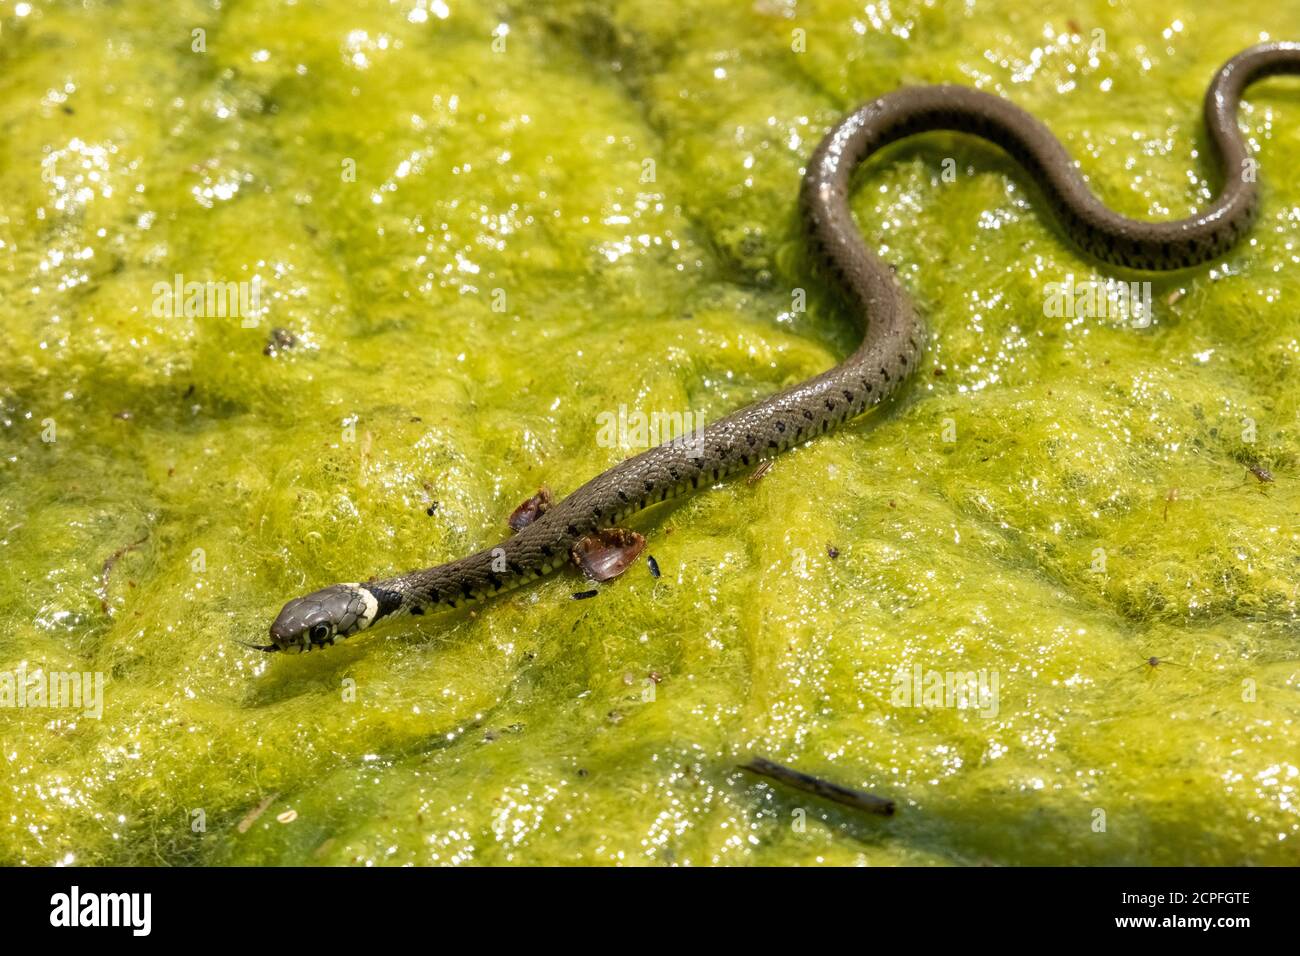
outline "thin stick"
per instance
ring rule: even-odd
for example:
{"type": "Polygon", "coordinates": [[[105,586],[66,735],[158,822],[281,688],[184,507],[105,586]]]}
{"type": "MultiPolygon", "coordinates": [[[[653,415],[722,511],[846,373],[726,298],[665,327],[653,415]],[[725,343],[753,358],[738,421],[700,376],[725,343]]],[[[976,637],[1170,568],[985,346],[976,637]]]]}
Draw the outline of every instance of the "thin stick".
{"type": "Polygon", "coordinates": [[[137,549],[148,540],[149,534],[147,533],[137,541],[119,548],[102,564],[101,577],[102,584],[99,590],[101,601],[101,608],[105,614],[111,614],[111,609],[108,603],[108,592],[111,573],[116,563],[126,554],[137,549]]]}
{"type": "Polygon", "coordinates": [[[236,828],[238,833],[242,834],[247,832],[253,824],[271,805],[280,794],[277,792],[273,792],[262,800],[258,805],[248,812],[242,820],[238,823],[236,828]]]}
{"type": "Polygon", "coordinates": [[[780,765],[762,757],[755,756],[746,764],[740,765],[740,769],[774,780],[795,789],[809,793],[855,809],[882,815],[893,815],[895,807],[894,801],[862,791],[853,789],[780,765]]]}

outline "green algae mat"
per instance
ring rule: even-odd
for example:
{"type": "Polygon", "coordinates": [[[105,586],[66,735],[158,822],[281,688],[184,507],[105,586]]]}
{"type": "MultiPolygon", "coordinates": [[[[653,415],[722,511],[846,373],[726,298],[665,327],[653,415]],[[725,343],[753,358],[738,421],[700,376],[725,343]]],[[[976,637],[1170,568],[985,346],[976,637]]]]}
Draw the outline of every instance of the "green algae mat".
{"type": "Polygon", "coordinates": [[[286,599],[327,584],[422,568],[498,542],[512,509],[544,485],[562,495],[641,447],[637,428],[600,442],[600,422],[687,413],[707,421],[832,365],[858,333],[808,270],[795,207],[801,168],[824,130],[855,103],[903,85],[952,81],[1005,95],[1049,124],[1107,203],[1131,217],[1176,218],[1206,204],[1217,188],[1199,119],[1203,89],[1224,59],[1259,40],[1300,38],[1300,11],[1278,3],[759,2],[494,4],[454,0],[63,4],[0,4],[0,461],[0,862],[12,864],[1293,864],[1300,861],[1300,566],[1296,519],[1300,496],[1300,85],[1282,78],[1254,86],[1240,114],[1259,165],[1263,213],[1248,239],[1213,266],[1151,280],[1147,321],[1051,308],[1046,288],[1115,279],[1072,249],[1009,158],[971,139],[936,134],[898,145],[863,171],[853,205],[870,246],[889,260],[935,331],[924,365],[898,402],[779,458],[760,481],[732,480],[637,517],[661,576],[642,560],[588,601],[573,569],[465,613],[405,620],[304,657],[250,651],[286,599]],[[896,801],[894,817],[864,816],[738,772],[754,753],[896,801]]]}

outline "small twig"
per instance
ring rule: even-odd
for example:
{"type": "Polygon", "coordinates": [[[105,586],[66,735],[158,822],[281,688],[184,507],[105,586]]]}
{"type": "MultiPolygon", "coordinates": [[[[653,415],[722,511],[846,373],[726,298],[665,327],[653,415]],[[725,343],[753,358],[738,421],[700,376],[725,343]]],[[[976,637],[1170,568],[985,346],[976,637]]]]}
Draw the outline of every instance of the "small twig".
{"type": "Polygon", "coordinates": [[[760,463],[757,467],[745,480],[747,484],[752,485],[757,483],[771,468],[773,464],[773,459],[766,459],[760,463]]]}
{"type": "Polygon", "coordinates": [[[251,828],[253,824],[271,805],[279,795],[279,792],[274,792],[267,796],[257,805],[249,811],[236,827],[237,832],[241,834],[245,833],[251,828]]]}
{"type": "Polygon", "coordinates": [[[765,758],[756,756],[746,764],[740,765],[740,769],[774,780],[795,789],[815,795],[852,808],[882,815],[892,815],[896,807],[893,801],[862,791],[846,787],[775,763],[765,758]]]}
{"type": "Polygon", "coordinates": [[[108,602],[108,592],[111,573],[116,563],[125,555],[143,545],[149,538],[148,531],[139,540],[119,548],[104,561],[101,570],[101,586],[99,590],[102,611],[106,614],[112,614],[108,602]]]}

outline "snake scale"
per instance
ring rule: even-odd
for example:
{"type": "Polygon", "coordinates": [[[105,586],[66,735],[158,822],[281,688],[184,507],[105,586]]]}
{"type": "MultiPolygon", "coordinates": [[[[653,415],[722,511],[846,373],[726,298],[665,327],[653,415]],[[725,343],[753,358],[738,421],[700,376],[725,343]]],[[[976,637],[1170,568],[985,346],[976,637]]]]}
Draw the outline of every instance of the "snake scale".
{"type": "Polygon", "coordinates": [[[1265,76],[1300,73],[1300,43],[1266,43],[1231,58],[1215,75],[1204,100],[1204,119],[1224,185],[1210,208],[1178,221],[1144,222],[1120,216],[1102,204],[1091,192],[1062,145],[1041,122],[1004,99],[964,87],[944,85],[900,89],[863,105],[838,122],[815,150],[804,177],[800,199],[813,254],[849,307],[864,318],[866,330],[861,346],[836,367],[713,422],[690,443],[670,441],[624,461],[591,479],[498,546],[436,566],[372,582],[337,584],[288,602],[272,624],[266,651],[303,651],[325,646],[398,614],[448,609],[505,591],[561,567],[581,539],[657,502],[709,484],[832,429],[885,400],[907,380],[920,361],[927,331],[889,267],[866,248],[848,204],[852,172],[873,153],[903,138],[930,131],[952,131],[981,137],[1011,154],[1037,184],[1067,236],[1092,258],[1117,266],[1145,271],[1188,268],[1219,257],[1242,237],[1256,219],[1258,191],[1235,114],[1246,86],[1265,76]]]}

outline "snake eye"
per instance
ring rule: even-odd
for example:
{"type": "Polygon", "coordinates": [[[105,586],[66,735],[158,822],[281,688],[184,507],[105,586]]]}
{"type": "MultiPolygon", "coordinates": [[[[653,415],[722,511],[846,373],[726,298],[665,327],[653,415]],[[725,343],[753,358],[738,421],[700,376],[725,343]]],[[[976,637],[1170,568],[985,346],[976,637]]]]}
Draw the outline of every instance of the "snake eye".
{"type": "Polygon", "coordinates": [[[310,634],[313,641],[317,643],[323,643],[330,635],[330,629],[328,625],[322,623],[312,627],[310,634]]]}

